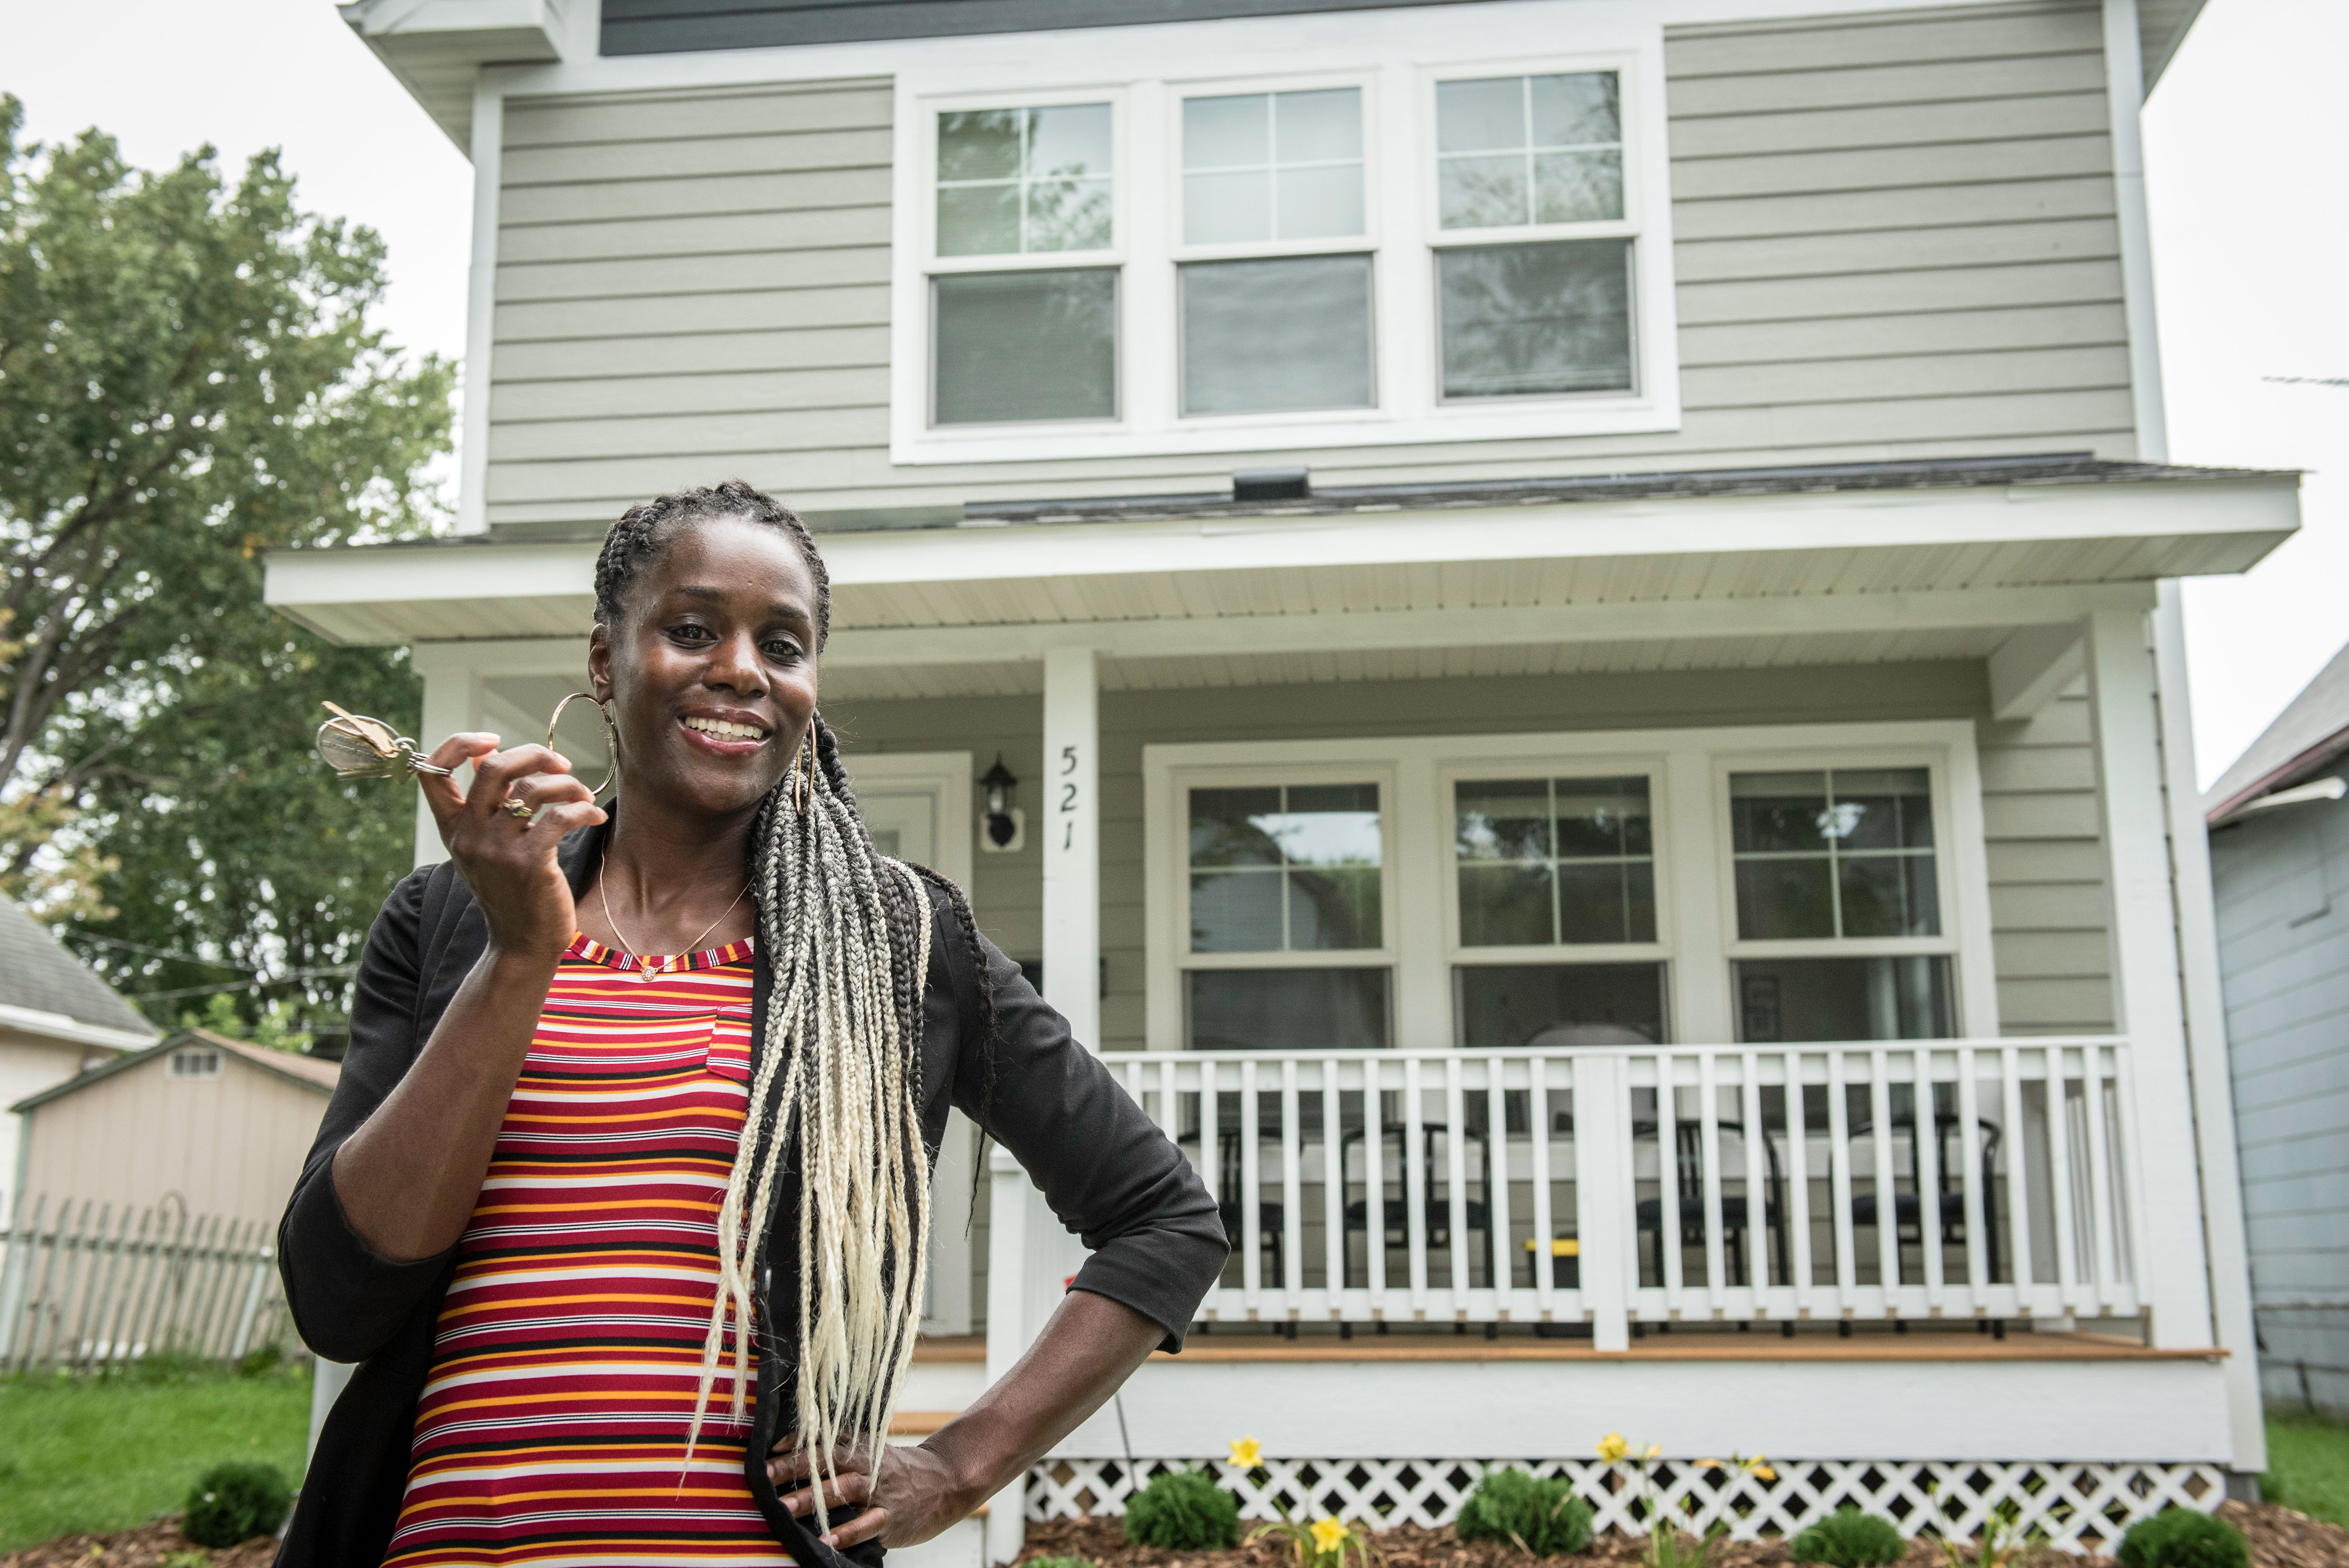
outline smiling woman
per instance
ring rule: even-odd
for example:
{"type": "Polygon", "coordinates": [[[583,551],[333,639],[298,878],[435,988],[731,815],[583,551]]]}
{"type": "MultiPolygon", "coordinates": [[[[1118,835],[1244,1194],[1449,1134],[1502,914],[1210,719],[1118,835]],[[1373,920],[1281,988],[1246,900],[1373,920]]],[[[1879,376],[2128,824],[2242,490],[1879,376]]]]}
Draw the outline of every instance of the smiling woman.
{"type": "Polygon", "coordinates": [[[305,1489],[280,1562],[433,1568],[483,1563],[827,1563],[927,1539],[975,1509],[1094,1410],[1154,1346],[1175,1346],[1226,1250],[1216,1208],[1189,1165],[975,926],[958,889],[875,851],[816,706],[830,586],[813,541],[788,508],[731,483],[635,507],[611,531],[598,563],[589,673],[616,737],[620,793],[603,810],[556,752],[460,733],[429,759],[474,775],[423,779],[451,862],[417,872],[388,901],[362,962],[345,1073],[287,1213],[281,1253],[289,1304],[314,1349],[363,1365],[326,1425],[314,1464],[337,1485],[305,1489]],[[918,1449],[883,1442],[916,1333],[929,1222],[929,1171],[953,1105],[1022,1161],[1063,1221],[1096,1249],[1030,1356],[918,1449]]]}

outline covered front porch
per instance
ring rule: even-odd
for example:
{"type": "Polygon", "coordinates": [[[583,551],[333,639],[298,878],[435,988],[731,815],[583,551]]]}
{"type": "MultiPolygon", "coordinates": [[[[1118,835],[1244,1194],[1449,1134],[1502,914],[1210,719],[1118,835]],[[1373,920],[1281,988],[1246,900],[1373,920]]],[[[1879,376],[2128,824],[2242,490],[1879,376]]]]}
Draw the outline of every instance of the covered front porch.
{"type": "MultiPolygon", "coordinates": [[[[2247,567],[2294,524],[2288,480],[2058,459],[1493,487],[1482,491],[973,508],[961,527],[825,534],[835,600],[823,705],[897,846],[967,882],[983,924],[1200,1165],[1236,1244],[1184,1357],[1152,1368],[989,1517],[998,1558],[1031,1511],[1115,1506],[1135,1464],[1209,1456],[1247,1429],[1290,1462],[1584,1461],[1598,1433],[1619,1428],[1684,1457],[1754,1447],[1827,1463],[2130,1464],[2131,1497],[2261,1462],[2249,1325],[2216,1012],[2199,985],[2197,841],[2171,577],[2247,567]],[[981,830],[971,785],[999,754],[1018,779],[1009,846],[981,830]],[[1807,820],[1835,847],[1787,846],[1770,824],[1807,820]],[[1699,1331],[1731,1365],[1672,1357],[1699,1331]],[[1851,824],[1907,823],[1878,844],[1851,824]],[[1603,903],[1612,927],[1568,928],[1603,903]]],[[[496,534],[447,544],[273,560],[272,602],[336,637],[409,642],[426,682],[425,735],[482,726],[527,736],[583,665],[593,541],[496,534]]],[[[1022,1172],[998,1150],[971,1228],[940,1229],[935,1334],[984,1333],[984,1358],[933,1377],[935,1400],[1008,1368],[1054,1305],[1077,1253],[1022,1172]]],[[[941,1160],[941,1212],[958,1210],[968,1147],[941,1160]]],[[[1833,1487],[1807,1481],[1772,1508],[1832,1507],[1833,1487]]]]}

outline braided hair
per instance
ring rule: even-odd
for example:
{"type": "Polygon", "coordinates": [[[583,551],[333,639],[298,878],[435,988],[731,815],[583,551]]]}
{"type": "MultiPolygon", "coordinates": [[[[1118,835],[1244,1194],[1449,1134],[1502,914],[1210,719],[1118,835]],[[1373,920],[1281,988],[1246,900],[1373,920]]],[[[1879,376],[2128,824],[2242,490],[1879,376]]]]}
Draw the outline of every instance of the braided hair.
{"type": "MultiPolygon", "coordinates": [[[[801,756],[762,802],[753,830],[750,879],[772,989],[743,1128],[719,1214],[719,1282],[706,1340],[688,1456],[698,1436],[720,1364],[731,1353],[733,1419],[743,1419],[753,1327],[753,1282],[762,1269],[780,1171],[798,1159],[796,1398],[800,1439],[812,1464],[819,1519],[828,1522],[821,1484],[833,1474],[835,1445],[865,1446],[877,1458],[915,1346],[928,1250],[930,1154],[921,1137],[922,1003],[934,932],[926,887],[936,887],[974,955],[979,950],[968,901],[943,876],[879,854],[857,810],[835,735],[814,717],[801,756]]],[[[627,511],[607,533],[595,571],[595,623],[616,634],[633,582],[680,528],[724,519],[778,528],[800,552],[814,583],[817,652],[829,634],[829,577],[808,529],[790,509],[740,480],[657,498],[627,511]]],[[[993,1008],[981,967],[981,1059],[992,1069],[993,1008]]]]}

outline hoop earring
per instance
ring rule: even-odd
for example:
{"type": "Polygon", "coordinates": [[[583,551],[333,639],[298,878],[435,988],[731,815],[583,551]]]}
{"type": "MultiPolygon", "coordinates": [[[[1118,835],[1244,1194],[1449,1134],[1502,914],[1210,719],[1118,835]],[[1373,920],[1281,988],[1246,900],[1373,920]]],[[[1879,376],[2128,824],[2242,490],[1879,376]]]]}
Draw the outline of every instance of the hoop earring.
{"type": "Polygon", "coordinates": [[[583,698],[595,705],[606,728],[610,761],[605,779],[591,790],[591,800],[601,796],[616,784],[620,760],[620,745],[616,727],[605,702],[588,692],[573,692],[563,697],[550,717],[546,740],[547,747],[553,750],[556,727],[563,713],[571,701],[583,698]]]}
{"type": "Polygon", "coordinates": [[[816,786],[816,716],[812,715],[801,749],[805,769],[793,768],[795,802],[800,814],[806,815],[811,809],[816,786]]]}

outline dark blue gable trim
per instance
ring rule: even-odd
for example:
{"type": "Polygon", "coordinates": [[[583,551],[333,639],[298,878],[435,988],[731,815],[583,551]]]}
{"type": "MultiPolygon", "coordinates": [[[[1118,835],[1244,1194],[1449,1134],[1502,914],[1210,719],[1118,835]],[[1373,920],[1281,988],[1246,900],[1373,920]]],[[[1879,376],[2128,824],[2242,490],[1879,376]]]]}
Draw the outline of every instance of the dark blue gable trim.
{"type": "Polygon", "coordinates": [[[618,56],[1118,26],[1456,3],[1465,0],[602,0],[601,54],[618,56]]]}

